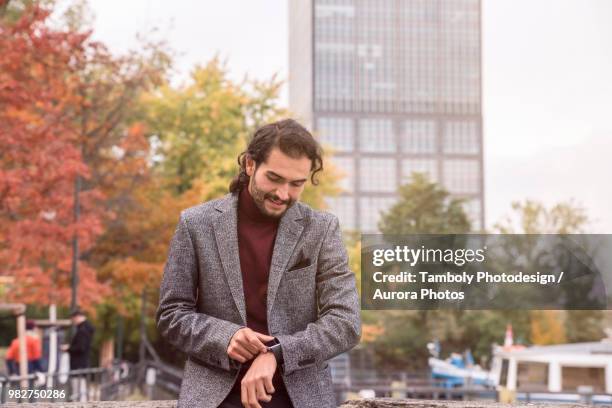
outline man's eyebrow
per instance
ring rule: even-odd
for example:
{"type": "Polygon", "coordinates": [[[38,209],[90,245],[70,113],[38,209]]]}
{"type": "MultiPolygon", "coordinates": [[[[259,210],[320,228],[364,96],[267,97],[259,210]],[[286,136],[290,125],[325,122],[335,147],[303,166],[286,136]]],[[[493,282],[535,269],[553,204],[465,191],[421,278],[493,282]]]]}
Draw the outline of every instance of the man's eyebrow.
{"type": "MultiPolygon", "coordinates": [[[[274,176],[283,180],[285,180],[285,178],[271,170],[267,170],[266,173],[266,174],[274,176]]],[[[301,179],[293,180],[290,182],[305,182],[308,180],[305,178],[301,179]]]]}

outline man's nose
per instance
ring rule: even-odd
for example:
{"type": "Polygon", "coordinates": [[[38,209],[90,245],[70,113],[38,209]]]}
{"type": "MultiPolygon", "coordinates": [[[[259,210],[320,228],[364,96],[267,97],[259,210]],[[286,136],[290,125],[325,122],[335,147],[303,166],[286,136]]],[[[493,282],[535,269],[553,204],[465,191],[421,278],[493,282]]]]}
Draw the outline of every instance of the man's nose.
{"type": "Polygon", "coordinates": [[[282,185],[284,186],[279,187],[276,192],[277,195],[280,200],[285,201],[289,198],[288,189],[287,185],[282,185]]]}

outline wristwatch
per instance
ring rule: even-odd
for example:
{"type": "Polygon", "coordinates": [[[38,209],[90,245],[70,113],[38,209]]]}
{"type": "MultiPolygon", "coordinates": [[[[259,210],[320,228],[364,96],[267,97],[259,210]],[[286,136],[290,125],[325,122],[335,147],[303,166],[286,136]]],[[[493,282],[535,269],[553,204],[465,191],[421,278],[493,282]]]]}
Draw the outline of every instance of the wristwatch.
{"type": "Polygon", "coordinates": [[[283,364],[283,359],[282,348],[280,342],[275,337],[273,340],[266,343],[265,342],[265,347],[266,345],[268,351],[273,353],[277,362],[279,366],[283,364]]]}

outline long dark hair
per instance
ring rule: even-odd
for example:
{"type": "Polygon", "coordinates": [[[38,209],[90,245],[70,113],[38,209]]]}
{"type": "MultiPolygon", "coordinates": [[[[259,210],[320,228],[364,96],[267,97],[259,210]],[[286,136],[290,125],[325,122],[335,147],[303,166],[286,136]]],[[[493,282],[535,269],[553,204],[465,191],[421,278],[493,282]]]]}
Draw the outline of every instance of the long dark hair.
{"type": "Polygon", "coordinates": [[[264,125],[256,130],[246,150],[239,154],[237,160],[240,168],[239,173],[231,182],[229,186],[230,193],[236,193],[249,184],[249,177],[246,172],[246,158],[249,157],[255,161],[256,166],[266,161],[271,151],[274,147],[278,147],[283,153],[293,158],[299,158],[305,156],[311,160],[311,181],[313,185],[317,185],[318,181],[316,177],[317,173],[323,170],[322,152],[322,148],[309,131],[293,119],[285,119],[280,121],[264,125]]]}

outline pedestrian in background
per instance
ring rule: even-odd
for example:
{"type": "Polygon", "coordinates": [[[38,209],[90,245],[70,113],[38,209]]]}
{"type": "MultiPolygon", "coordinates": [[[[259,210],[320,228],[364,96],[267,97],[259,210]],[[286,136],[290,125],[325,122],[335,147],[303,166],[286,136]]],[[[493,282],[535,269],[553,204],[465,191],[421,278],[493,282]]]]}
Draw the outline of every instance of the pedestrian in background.
{"type": "MultiPolygon", "coordinates": [[[[28,374],[42,371],[41,362],[42,353],[41,340],[36,331],[35,321],[29,320],[26,323],[26,331],[25,335],[26,347],[26,352],[28,364],[28,374]]],[[[15,338],[9,347],[5,356],[9,375],[19,375],[19,357],[20,353],[19,342],[19,338],[15,338]]]]}
{"type": "MultiPolygon", "coordinates": [[[[72,324],[77,328],[69,345],[63,345],[61,350],[69,352],[70,358],[70,371],[89,368],[90,362],[89,357],[93,336],[95,329],[89,322],[86,316],[81,310],[77,309],[71,313],[72,324]]],[[[87,401],[87,384],[85,375],[71,375],[72,395],[70,400],[77,401],[87,401]]]]}

